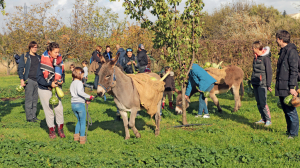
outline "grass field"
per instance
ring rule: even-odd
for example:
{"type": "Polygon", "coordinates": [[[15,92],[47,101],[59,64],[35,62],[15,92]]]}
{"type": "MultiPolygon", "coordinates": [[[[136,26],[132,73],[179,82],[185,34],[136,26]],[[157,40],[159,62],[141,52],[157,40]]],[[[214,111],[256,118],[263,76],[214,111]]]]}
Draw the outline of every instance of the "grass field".
{"type": "MultiPolygon", "coordinates": [[[[163,110],[160,135],[155,138],[154,131],[155,127],[145,111],[140,112],[141,116],[136,118],[136,125],[142,137],[137,140],[130,129],[131,139],[125,141],[123,122],[114,120],[116,113],[116,108],[111,96],[105,103],[100,97],[90,104],[89,109],[93,122],[88,131],[88,142],[84,146],[72,140],[75,127],[76,119],[71,109],[70,96],[68,89],[72,78],[68,74],[63,89],[66,95],[63,99],[66,139],[50,140],[43,110],[38,102],[38,117],[42,121],[35,123],[29,123],[25,122],[24,97],[13,100],[0,101],[0,118],[1,122],[0,137],[0,167],[298,167],[300,159],[300,146],[298,138],[290,139],[285,135],[286,125],[283,112],[276,107],[277,97],[269,96],[268,102],[271,112],[273,125],[267,128],[255,125],[254,122],[259,120],[260,116],[254,99],[244,96],[241,109],[236,113],[231,113],[234,105],[233,95],[229,94],[218,95],[223,112],[222,114],[217,113],[217,109],[209,99],[209,105],[210,119],[197,118],[193,117],[197,112],[197,95],[193,97],[191,106],[188,110],[187,119],[189,123],[209,124],[185,128],[171,128],[181,124],[181,116],[174,115],[174,110],[163,110]]],[[[1,85],[2,92],[8,91],[7,87],[14,88],[19,82],[16,75],[1,77],[1,85]]],[[[93,81],[94,75],[90,75],[89,82],[93,81]]],[[[94,90],[92,94],[97,94],[94,90]]]]}

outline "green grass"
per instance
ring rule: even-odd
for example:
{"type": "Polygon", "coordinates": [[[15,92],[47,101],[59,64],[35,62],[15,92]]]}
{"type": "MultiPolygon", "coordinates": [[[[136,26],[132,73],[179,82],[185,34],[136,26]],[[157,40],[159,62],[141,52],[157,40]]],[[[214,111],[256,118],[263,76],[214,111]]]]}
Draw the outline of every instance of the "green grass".
{"type": "MultiPolygon", "coordinates": [[[[163,110],[160,135],[155,138],[154,131],[155,127],[145,111],[140,112],[141,116],[136,118],[136,125],[142,137],[137,140],[130,129],[131,139],[126,141],[124,131],[123,123],[119,121],[114,121],[116,108],[112,97],[108,97],[108,101],[104,102],[100,97],[89,105],[89,110],[94,124],[89,128],[87,144],[81,145],[73,141],[73,134],[77,120],[71,109],[70,96],[68,89],[72,78],[68,74],[63,89],[66,94],[63,99],[66,139],[59,139],[49,140],[44,111],[38,102],[38,118],[42,120],[37,123],[25,123],[24,98],[20,98],[12,101],[0,101],[0,118],[1,122],[0,137],[0,167],[296,167],[300,165],[299,139],[288,140],[285,134],[286,126],[283,112],[276,107],[277,97],[269,96],[268,102],[271,112],[273,125],[268,128],[252,124],[260,119],[255,100],[245,96],[242,102],[242,108],[236,113],[231,113],[234,106],[233,96],[229,94],[218,95],[223,112],[222,114],[217,113],[217,109],[209,99],[209,105],[210,119],[196,118],[198,103],[197,95],[193,97],[191,106],[188,110],[187,119],[189,123],[208,124],[212,125],[197,126],[186,128],[171,128],[181,124],[181,116],[174,115],[174,110],[163,110]]],[[[17,85],[19,81],[14,77],[1,77],[1,86],[17,85]]],[[[94,75],[90,75],[88,82],[92,82],[94,75]]],[[[94,90],[92,94],[97,94],[94,90]]]]}

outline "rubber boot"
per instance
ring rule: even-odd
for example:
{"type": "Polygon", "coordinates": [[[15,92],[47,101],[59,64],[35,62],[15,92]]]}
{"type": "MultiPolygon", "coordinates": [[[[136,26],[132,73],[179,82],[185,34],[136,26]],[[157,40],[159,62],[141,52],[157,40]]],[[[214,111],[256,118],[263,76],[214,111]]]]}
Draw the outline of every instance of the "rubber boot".
{"type": "Polygon", "coordinates": [[[80,144],[85,144],[86,142],[86,136],[80,136],[80,144]]]}
{"type": "Polygon", "coordinates": [[[65,138],[65,135],[63,129],[63,124],[60,124],[58,127],[58,133],[61,138],[65,138]]]}
{"type": "Polygon", "coordinates": [[[173,102],[169,102],[169,107],[170,109],[174,109],[173,106],[173,102]]]}
{"type": "Polygon", "coordinates": [[[162,108],[163,110],[165,106],[165,102],[163,102],[162,104],[162,108]]]}
{"type": "Polygon", "coordinates": [[[80,134],[74,134],[74,141],[79,141],[80,134]]]}
{"type": "Polygon", "coordinates": [[[51,139],[55,139],[56,138],[55,127],[51,127],[50,129],[49,127],[49,136],[51,139]]]}

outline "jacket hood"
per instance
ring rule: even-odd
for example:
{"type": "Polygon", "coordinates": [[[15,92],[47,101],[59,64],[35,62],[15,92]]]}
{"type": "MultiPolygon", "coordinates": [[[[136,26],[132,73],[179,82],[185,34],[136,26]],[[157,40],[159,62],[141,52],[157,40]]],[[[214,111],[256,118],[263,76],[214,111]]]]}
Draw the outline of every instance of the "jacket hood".
{"type": "Polygon", "coordinates": [[[270,47],[267,46],[262,49],[266,51],[265,53],[260,56],[264,57],[262,56],[268,56],[270,53],[270,47]]]}
{"type": "Polygon", "coordinates": [[[295,44],[291,43],[288,44],[283,48],[287,50],[290,49],[288,48],[295,49],[297,50],[297,48],[295,44]]]}
{"type": "Polygon", "coordinates": [[[137,51],[139,54],[139,52],[143,52],[147,53],[148,52],[144,49],[140,50],[142,51],[137,51]]]}

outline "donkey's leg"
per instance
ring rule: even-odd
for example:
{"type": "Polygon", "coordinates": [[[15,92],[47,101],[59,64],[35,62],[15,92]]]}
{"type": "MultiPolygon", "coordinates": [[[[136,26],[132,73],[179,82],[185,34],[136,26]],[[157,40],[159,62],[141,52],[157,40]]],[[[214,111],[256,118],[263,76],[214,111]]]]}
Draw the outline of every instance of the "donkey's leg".
{"type": "Polygon", "coordinates": [[[136,115],[138,110],[134,108],[130,110],[132,111],[131,112],[129,122],[129,128],[130,126],[133,131],[136,137],[136,138],[140,138],[141,136],[137,129],[136,129],[135,125],[135,121],[136,115]]]}
{"type": "Polygon", "coordinates": [[[125,130],[125,140],[130,139],[130,135],[128,127],[128,121],[127,112],[125,111],[119,111],[121,116],[122,116],[123,120],[123,122],[125,130]]]}
{"type": "Polygon", "coordinates": [[[160,121],[161,117],[160,113],[161,109],[161,102],[160,100],[157,106],[157,111],[155,115],[155,122],[156,126],[155,135],[158,136],[160,132],[160,121]]]}
{"type": "Polygon", "coordinates": [[[219,104],[218,98],[216,96],[214,92],[210,92],[210,96],[216,106],[217,106],[219,114],[220,113],[222,113],[222,110],[219,104]]]}
{"type": "Polygon", "coordinates": [[[240,103],[240,99],[239,92],[240,85],[233,85],[232,88],[234,94],[235,106],[233,112],[234,112],[238,111],[240,103]]]}

